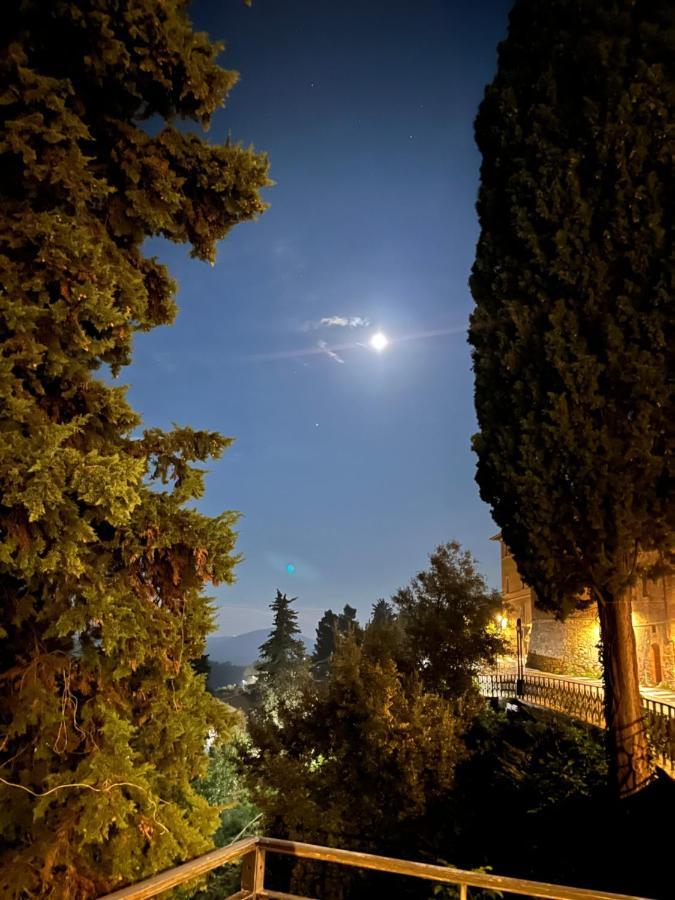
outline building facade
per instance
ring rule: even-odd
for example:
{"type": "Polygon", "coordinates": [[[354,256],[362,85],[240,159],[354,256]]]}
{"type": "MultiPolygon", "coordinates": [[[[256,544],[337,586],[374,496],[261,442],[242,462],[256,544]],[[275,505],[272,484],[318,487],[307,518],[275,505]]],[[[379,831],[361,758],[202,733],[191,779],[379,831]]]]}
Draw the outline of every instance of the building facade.
{"type": "MultiPolygon", "coordinates": [[[[534,669],[566,675],[599,677],[601,673],[599,653],[600,637],[599,623],[595,604],[590,603],[588,607],[571,613],[564,622],[558,621],[552,613],[538,609],[534,601],[533,593],[521,578],[514,560],[499,534],[492,538],[499,542],[501,558],[501,591],[505,604],[514,620],[520,617],[523,628],[523,643],[527,666],[534,669]]],[[[643,578],[633,587],[632,606],[640,681],[645,686],[665,685],[675,689],[675,576],[668,575],[653,579],[643,578]]]]}

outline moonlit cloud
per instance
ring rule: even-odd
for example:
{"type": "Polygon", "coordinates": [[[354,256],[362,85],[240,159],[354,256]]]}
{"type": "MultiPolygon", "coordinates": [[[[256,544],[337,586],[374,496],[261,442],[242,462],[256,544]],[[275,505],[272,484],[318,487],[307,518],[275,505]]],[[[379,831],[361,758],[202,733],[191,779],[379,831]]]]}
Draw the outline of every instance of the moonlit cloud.
{"type": "Polygon", "coordinates": [[[352,328],[367,327],[370,323],[368,319],[360,316],[347,317],[335,316],[321,318],[319,325],[329,327],[335,326],[352,328]]]}
{"type": "Polygon", "coordinates": [[[344,316],[335,315],[331,316],[323,317],[321,319],[307,322],[302,327],[303,331],[317,330],[323,328],[339,327],[353,329],[367,327],[370,325],[370,321],[367,317],[357,316],[344,316]]]}
{"type": "Polygon", "coordinates": [[[340,364],[344,364],[344,360],[339,354],[329,347],[326,341],[322,340],[318,342],[318,346],[321,351],[340,364]]]}

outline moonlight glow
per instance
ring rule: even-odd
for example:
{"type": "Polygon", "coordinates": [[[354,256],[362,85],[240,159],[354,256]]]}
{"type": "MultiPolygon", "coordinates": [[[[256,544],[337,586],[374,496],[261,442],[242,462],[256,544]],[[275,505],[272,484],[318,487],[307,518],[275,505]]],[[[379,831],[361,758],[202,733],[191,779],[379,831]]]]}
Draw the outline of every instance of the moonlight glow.
{"type": "Polygon", "coordinates": [[[381,332],[376,332],[370,339],[370,346],[379,353],[388,346],[389,342],[386,336],[381,332]]]}

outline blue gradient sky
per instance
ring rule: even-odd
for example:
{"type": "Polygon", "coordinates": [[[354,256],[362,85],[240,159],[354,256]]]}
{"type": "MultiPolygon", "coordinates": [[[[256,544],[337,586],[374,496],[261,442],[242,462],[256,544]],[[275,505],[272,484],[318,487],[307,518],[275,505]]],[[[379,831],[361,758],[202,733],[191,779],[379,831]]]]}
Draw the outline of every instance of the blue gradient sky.
{"type": "Polygon", "coordinates": [[[471,304],[467,283],[478,232],[475,211],[479,158],[473,142],[473,121],[484,87],[494,73],[497,43],[505,34],[509,0],[340,0],[256,0],[251,9],[236,0],[197,0],[191,9],[195,26],[228,43],[222,64],[241,72],[241,80],[210,130],[212,141],[231,136],[268,152],[276,186],[265,192],[271,207],[259,221],[238,226],[221,245],[215,267],[189,259],[187,249],[153,241],[150,249],[167,263],[180,284],[180,313],[174,326],[137,337],[135,361],[122,377],[131,384],[130,399],[150,427],[186,424],[237,436],[236,445],[212,466],[202,510],[212,515],[229,508],[242,510],[239,547],[244,556],[236,585],[217,589],[220,633],[233,634],[266,626],[276,587],[297,596],[302,629],[310,636],[323,609],[353,604],[366,620],[372,603],[406,583],[436,544],[455,537],[473,552],[491,584],[498,584],[498,551],[489,538],[496,529],[474,483],[474,459],[468,444],[475,427],[469,352],[465,332],[471,304]],[[371,327],[311,327],[323,317],[366,317],[371,327]],[[361,345],[378,328],[395,341],[380,355],[361,345]],[[358,345],[337,351],[342,363],[325,353],[292,354],[320,348],[319,343],[358,345]]]}

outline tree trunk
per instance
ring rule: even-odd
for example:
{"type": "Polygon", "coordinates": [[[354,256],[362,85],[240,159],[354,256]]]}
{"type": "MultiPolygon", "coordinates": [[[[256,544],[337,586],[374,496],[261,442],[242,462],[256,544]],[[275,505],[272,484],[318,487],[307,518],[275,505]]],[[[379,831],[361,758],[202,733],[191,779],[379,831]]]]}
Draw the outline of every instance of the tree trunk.
{"type": "Polygon", "coordinates": [[[605,709],[611,773],[620,797],[626,797],[639,791],[651,781],[654,773],[651,762],[645,721],[640,692],[635,636],[632,623],[630,589],[617,596],[605,595],[598,603],[601,632],[605,693],[605,709]]]}

